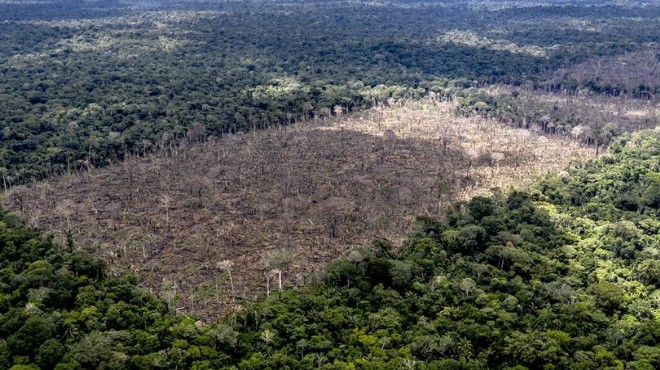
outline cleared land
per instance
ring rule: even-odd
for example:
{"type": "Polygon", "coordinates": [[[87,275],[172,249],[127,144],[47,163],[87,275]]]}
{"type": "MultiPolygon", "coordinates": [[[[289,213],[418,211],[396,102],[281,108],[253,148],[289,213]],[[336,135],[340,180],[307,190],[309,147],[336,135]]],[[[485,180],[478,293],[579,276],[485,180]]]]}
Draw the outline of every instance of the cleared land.
{"type": "Polygon", "coordinates": [[[655,128],[660,121],[660,104],[658,100],[633,99],[628,97],[617,97],[587,93],[572,95],[525,90],[517,90],[500,85],[485,91],[496,97],[505,94],[518,93],[517,98],[511,101],[513,109],[521,113],[510,116],[504,115],[500,119],[510,124],[514,124],[515,116],[528,116],[528,120],[532,123],[532,129],[539,132],[552,132],[556,134],[569,135],[578,140],[586,142],[591,138],[592,143],[599,133],[613,131],[617,133],[628,132],[655,128]]]}
{"type": "Polygon", "coordinates": [[[593,157],[596,151],[559,136],[541,136],[526,130],[516,129],[482,117],[456,117],[454,103],[428,100],[376,108],[354,115],[307,122],[291,126],[194,143],[186,142],[146,157],[132,158],[119,164],[9,190],[3,202],[14,210],[21,211],[32,225],[50,228],[62,240],[69,229],[76,246],[89,246],[106,257],[117,270],[130,269],[137,274],[142,285],[157,292],[181,310],[210,314],[223,311],[238,297],[253,297],[277,289],[281,270],[285,285],[300,284],[318,267],[357,246],[370,244],[374,238],[385,237],[400,245],[400,235],[406,235],[417,215],[440,216],[447,202],[489,192],[494,187],[522,186],[539,175],[566,166],[574,159],[593,157]]]}

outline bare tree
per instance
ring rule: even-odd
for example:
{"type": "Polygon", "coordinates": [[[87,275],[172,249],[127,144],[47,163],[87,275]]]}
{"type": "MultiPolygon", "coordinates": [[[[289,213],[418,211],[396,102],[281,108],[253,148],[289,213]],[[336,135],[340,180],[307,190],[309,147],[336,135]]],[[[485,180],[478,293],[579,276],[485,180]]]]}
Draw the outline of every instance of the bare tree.
{"type": "Polygon", "coordinates": [[[170,219],[169,215],[170,209],[170,205],[172,201],[172,197],[166,194],[162,194],[160,198],[160,201],[162,205],[165,209],[166,223],[167,228],[169,229],[170,227],[170,219]]]}
{"type": "Polygon", "coordinates": [[[232,301],[234,301],[235,297],[235,292],[233,279],[232,272],[233,262],[229,260],[225,260],[216,263],[216,268],[227,273],[230,283],[230,285],[232,301]]]}
{"type": "Polygon", "coordinates": [[[70,233],[71,227],[70,220],[71,216],[74,212],[73,208],[74,206],[73,202],[69,199],[64,199],[57,203],[56,209],[57,213],[64,217],[66,222],[66,231],[70,233]]]}
{"type": "Polygon", "coordinates": [[[280,249],[280,250],[269,253],[267,257],[268,265],[273,267],[270,274],[275,274],[278,279],[278,290],[282,292],[283,286],[282,277],[283,271],[287,269],[292,263],[293,255],[290,250],[280,249]]]}

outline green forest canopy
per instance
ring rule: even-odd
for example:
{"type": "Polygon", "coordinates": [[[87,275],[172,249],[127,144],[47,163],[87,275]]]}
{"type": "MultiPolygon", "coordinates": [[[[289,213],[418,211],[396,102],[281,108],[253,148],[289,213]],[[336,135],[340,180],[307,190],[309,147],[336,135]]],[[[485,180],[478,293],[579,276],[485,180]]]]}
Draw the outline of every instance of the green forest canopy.
{"type": "Polygon", "coordinates": [[[517,191],[456,203],[448,210],[446,223],[420,217],[415,232],[401,250],[394,251],[388,241],[378,239],[371,249],[359,249],[328,265],[318,285],[284,291],[257,302],[245,302],[242,310],[224,322],[205,324],[183,315],[174,315],[164,302],[136,287],[135,279],[108,277],[104,263],[77,248],[54,244],[45,232],[26,228],[17,214],[1,211],[0,232],[0,368],[114,369],[233,368],[245,369],[318,368],[368,369],[548,368],[613,368],[652,369],[660,366],[660,133],[648,131],[623,136],[601,159],[577,165],[544,179],[529,193],[517,191]]]}
{"type": "Polygon", "coordinates": [[[545,6],[523,1],[520,6],[497,9],[475,7],[472,2],[459,1],[419,3],[399,0],[378,6],[368,2],[309,1],[298,3],[270,1],[212,2],[140,2],[144,9],[135,9],[122,2],[51,1],[34,4],[0,4],[0,144],[0,175],[8,186],[79,168],[105,165],[133,153],[143,153],[187,138],[194,141],[228,132],[256,129],[312,117],[327,117],[338,105],[345,113],[396,98],[425,96],[429,91],[448,96],[472,86],[496,83],[547,88],[572,93],[586,88],[604,94],[629,94],[637,98],[654,99],[660,87],[652,81],[639,80],[633,67],[629,84],[611,86],[603,80],[554,79],[553,72],[596,57],[604,58],[656,47],[659,36],[658,5],[594,6],[592,1],[570,6],[561,1],[545,6]]]}

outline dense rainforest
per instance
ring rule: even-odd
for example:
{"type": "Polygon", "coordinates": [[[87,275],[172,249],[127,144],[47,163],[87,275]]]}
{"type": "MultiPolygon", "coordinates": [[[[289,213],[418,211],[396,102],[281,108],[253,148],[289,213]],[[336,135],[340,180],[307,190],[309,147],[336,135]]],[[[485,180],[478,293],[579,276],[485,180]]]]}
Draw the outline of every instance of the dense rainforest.
{"type": "Polygon", "coordinates": [[[428,0],[355,1],[205,0],[0,0],[0,191],[0,264],[0,369],[568,369],[660,369],[660,3],[656,0],[428,0]]]}
{"type": "Polygon", "coordinates": [[[55,244],[45,231],[26,228],[17,214],[2,210],[0,232],[0,368],[114,369],[141,368],[237,368],[241,369],[284,368],[402,369],[515,368],[521,369],[600,368],[654,369],[660,367],[660,140],[659,131],[643,131],[633,135],[626,134],[610,146],[610,153],[596,160],[574,164],[558,174],[549,175],[528,192],[514,191],[452,204],[443,222],[426,217],[417,219],[416,229],[402,248],[394,250],[387,240],[376,240],[371,248],[358,248],[331,264],[307,287],[284,290],[258,302],[245,302],[241,309],[221,323],[205,324],[185,315],[177,315],[165,302],[136,287],[134,278],[109,276],[103,262],[72,243],[55,244]]]}
{"type": "Polygon", "coordinates": [[[0,12],[0,160],[0,174],[5,188],[69,171],[107,165],[136,153],[141,154],[186,140],[197,141],[227,133],[288,124],[304,118],[321,118],[358,110],[395,99],[433,95],[465,97],[464,112],[497,112],[495,116],[523,127],[538,122],[549,133],[568,133],[576,126],[586,127],[581,136],[587,143],[607,142],[609,133],[653,127],[648,120],[631,124],[616,117],[606,121],[591,119],[595,110],[556,115],[553,103],[547,104],[548,114],[535,115],[508,95],[496,99],[474,89],[496,83],[537,91],[571,95],[587,93],[630,98],[656,103],[660,85],[657,71],[658,3],[527,1],[513,6],[510,2],[436,1],[427,2],[397,1],[387,3],[311,1],[297,3],[273,1],[191,1],[97,2],[55,0],[35,3],[0,2],[0,12]],[[547,128],[546,115],[558,129],[547,128]],[[603,128],[609,122],[616,127],[603,128]]]}

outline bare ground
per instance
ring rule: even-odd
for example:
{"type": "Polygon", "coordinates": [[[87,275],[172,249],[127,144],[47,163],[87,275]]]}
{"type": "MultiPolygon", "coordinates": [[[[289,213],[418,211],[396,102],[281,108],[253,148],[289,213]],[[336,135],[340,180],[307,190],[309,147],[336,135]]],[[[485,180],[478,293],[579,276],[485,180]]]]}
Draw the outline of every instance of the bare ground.
{"type": "Polygon", "coordinates": [[[385,237],[400,245],[417,215],[440,217],[447,202],[490,192],[491,188],[523,187],[541,174],[559,169],[577,158],[594,157],[594,151],[561,136],[543,137],[525,130],[515,129],[484,118],[455,116],[453,103],[427,100],[383,107],[329,121],[312,121],[255,133],[234,135],[202,143],[186,144],[144,157],[131,158],[121,164],[12,189],[5,196],[4,205],[22,212],[31,225],[50,228],[61,241],[69,230],[77,246],[88,246],[109,261],[115,272],[129,269],[138,275],[141,285],[161,295],[181,311],[193,311],[210,318],[227,309],[238,298],[251,298],[278,288],[278,270],[282,272],[285,286],[304,283],[324,263],[340,256],[353,247],[370,244],[374,238],[385,237]]]}

